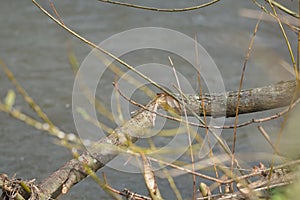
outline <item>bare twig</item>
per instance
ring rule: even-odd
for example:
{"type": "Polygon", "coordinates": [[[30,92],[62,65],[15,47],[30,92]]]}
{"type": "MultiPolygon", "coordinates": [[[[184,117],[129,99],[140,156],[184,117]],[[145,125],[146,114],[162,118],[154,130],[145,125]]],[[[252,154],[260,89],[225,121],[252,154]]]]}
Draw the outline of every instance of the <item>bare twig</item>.
{"type": "MultiPolygon", "coordinates": [[[[284,12],[298,19],[299,19],[299,14],[291,10],[279,3],[275,1],[272,1],[272,4],[284,12]]],[[[267,2],[269,2],[269,0],[264,0],[267,2]]]]}
{"type": "Polygon", "coordinates": [[[39,105],[35,103],[35,102],[27,93],[24,89],[18,82],[15,78],[13,74],[2,60],[0,60],[0,65],[3,70],[8,78],[14,85],[18,91],[22,96],[24,99],[30,106],[40,118],[46,122],[49,126],[54,127],[54,125],[50,119],[48,117],[42,110],[39,105]]]}
{"type": "Polygon", "coordinates": [[[149,161],[147,157],[142,153],[139,155],[141,155],[143,166],[144,171],[143,172],[145,182],[149,193],[151,197],[151,199],[156,200],[162,200],[162,196],[161,195],[158,187],[156,181],[153,171],[152,166],[151,166],[149,161]]]}
{"type": "Polygon", "coordinates": [[[279,155],[283,155],[279,152],[278,148],[275,147],[271,141],[271,140],[268,133],[264,130],[264,129],[261,125],[259,126],[258,127],[259,131],[260,131],[266,140],[271,146],[274,152],[275,152],[279,155]]]}
{"type": "MultiPolygon", "coordinates": [[[[190,129],[188,122],[187,113],[184,102],[183,104],[182,102],[182,107],[184,114],[185,120],[187,123],[185,124],[187,129],[188,139],[190,153],[192,165],[192,170],[195,171],[194,162],[193,149],[191,148],[192,146],[191,134],[190,129]]],[[[170,57],[168,57],[169,59],[170,64],[172,68],[175,78],[177,83],[176,83],[178,88],[179,88],[181,94],[181,98],[183,101],[183,95],[180,84],[175,67],[170,57]]],[[[193,179],[193,199],[197,198],[196,197],[196,176],[193,175],[192,177],[193,179]]]]}
{"type": "Polygon", "coordinates": [[[107,0],[99,0],[99,1],[112,4],[116,4],[117,5],[129,7],[141,9],[153,11],[164,12],[178,12],[189,11],[198,9],[206,7],[218,2],[221,0],[216,0],[210,1],[210,2],[195,6],[183,8],[161,8],[149,7],[133,4],[126,3],[117,1],[107,0]]]}
{"type": "Polygon", "coordinates": [[[57,17],[58,21],[59,20],[63,25],[64,23],[62,19],[57,11],[56,7],[55,6],[52,1],[53,0],[48,0],[48,1],[50,5],[50,6],[54,12],[57,17]]]}
{"type": "Polygon", "coordinates": [[[290,56],[294,69],[295,76],[298,81],[299,79],[299,73],[297,68],[296,63],[294,56],[293,51],[287,36],[283,26],[280,19],[277,15],[276,9],[275,9],[273,5],[275,3],[272,1],[268,0],[269,4],[273,11],[274,15],[275,16],[281,31],[285,40],[290,56]]]}

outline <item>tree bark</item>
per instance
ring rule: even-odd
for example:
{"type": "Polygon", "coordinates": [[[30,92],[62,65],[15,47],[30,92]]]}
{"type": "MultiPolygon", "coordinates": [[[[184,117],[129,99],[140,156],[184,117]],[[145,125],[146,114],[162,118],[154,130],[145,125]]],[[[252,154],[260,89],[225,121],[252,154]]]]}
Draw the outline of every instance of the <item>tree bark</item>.
{"type": "MultiPolygon", "coordinates": [[[[146,133],[146,128],[151,128],[154,124],[156,115],[155,113],[159,107],[166,109],[173,108],[183,114],[182,106],[179,102],[168,95],[164,94],[160,94],[145,107],[148,109],[140,109],[134,117],[130,119],[123,125],[115,129],[109,136],[105,137],[98,141],[87,151],[83,153],[76,159],[72,159],[38,185],[39,192],[38,193],[39,199],[47,199],[51,198],[56,199],[59,195],[67,193],[70,188],[85,178],[88,174],[86,168],[96,171],[104,166],[116,156],[117,156],[120,148],[126,149],[130,144],[135,142],[139,137],[146,133]]],[[[292,100],[296,100],[299,94],[296,81],[287,81],[264,87],[242,90],[240,93],[239,114],[249,113],[277,108],[289,105],[292,100]]],[[[207,115],[218,117],[226,114],[227,117],[235,116],[238,92],[236,91],[231,91],[224,94],[205,94],[201,97],[194,95],[184,95],[188,98],[183,100],[191,110],[198,114],[203,114],[202,101],[203,100],[205,110],[207,115]]],[[[176,98],[180,99],[181,95],[176,94],[176,98]]],[[[189,115],[193,115],[191,111],[187,110],[189,115]]]]}
{"type": "Polygon", "coordinates": [[[124,125],[117,128],[108,136],[103,138],[98,141],[90,148],[85,152],[80,155],[77,159],[73,159],[69,161],[63,166],[51,175],[38,185],[38,187],[40,190],[40,199],[47,199],[51,198],[56,199],[60,195],[65,193],[74,185],[79,182],[87,176],[86,167],[88,167],[94,171],[96,171],[104,166],[110,161],[118,155],[120,148],[126,149],[130,144],[136,142],[138,138],[136,137],[144,135],[147,128],[152,127],[156,116],[152,114],[156,111],[158,106],[157,102],[160,98],[164,98],[164,95],[161,95],[151,101],[146,107],[150,110],[140,110],[135,117],[127,121],[124,125]]]}
{"type": "MultiPolygon", "coordinates": [[[[276,84],[258,88],[254,88],[240,91],[240,96],[238,113],[241,114],[251,113],[255,112],[268,110],[282,107],[287,106],[294,100],[294,102],[298,96],[299,98],[299,87],[297,91],[296,90],[297,83],[294,79],[290,81],[283,81],[276,84]]],[[[236,108],[239,91],[230,91],[223,94],[212,94],[204,93],[201,97],[195,94],[185,95],[188,98],[183,100],[190,109],[187,109],[187,114],[191,116],[192,114],[191,110],[199,115],[203,115],[203,111],[205,108],[206,116],[221,117],[219,116],[234,117],[236,114],[236,108]],[[202,107],[202,99],[204,104],[204,109],[202,107]]],[[[176,97],[181,100],[180,94],[177,94],[176,97]]],[[[181,114],[183,114],[183,110],[181,108],[181,114]]]]}

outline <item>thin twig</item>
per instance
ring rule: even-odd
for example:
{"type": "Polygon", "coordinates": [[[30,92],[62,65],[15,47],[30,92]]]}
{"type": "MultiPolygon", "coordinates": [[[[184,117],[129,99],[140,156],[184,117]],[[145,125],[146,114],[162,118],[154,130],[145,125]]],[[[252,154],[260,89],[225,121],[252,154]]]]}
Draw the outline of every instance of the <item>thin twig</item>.
{"type": "Polygon", "coordinates": [[[224,183],[224,180],[219,179],[214,177],[203,174],[189,169],[179,166],[169,162],[166,162],[160,159],[159,160],[155,158],[151,157],[148,157],[150,160],[163,164],[167,166],[169,166],[175,169],[183,171],[190,174],[195,175],[197,176],[205,179],[208,180],[219,183],[224,183]]]}
{"type": "MultiPolygon", "coordinates": [[[[282,22],[283,23],[287,25],[290,29],[296,33],[297,33],[299,29],[298,26],[298,20],[290,16],[287,16],[282,14],[278,14],[278,16],[282,22]]],[[[254,19],[258,19],[259,13],[261,13],[261,11],[250,9],[241,9],[239,12],[241,16],[254,19]]],[[[276,18],[273,14],[269,13],[265,12],[267,13],[264,13],[262,18],[261,21],[266,21],[277,22],[276,18]]]]}
{"type": "MultiPolygon", "coordinates": [[[[233,168],[234,160],[235,149],[237,133],[237,129],[236,125],[238,124],[239,103],[240,103],[240,93],[242,89],[243,82],[246,69],[247,63],[250,57],[252,51],[252,47],[254,42],[254,39],[256,35],[258,28],[262,15],[261,13],[259,20],[258,18],[258,20],[254,29],[254,31],[251,40],[249,44],[248,50],[245,58],[243,67],[241,76],[239,85],[237,101],[236,106],[236,113],[234,125],[235,125],[234,130],[234,134],[232,150],[231,169],[232,174],[233,172],[233,168]]],[[[233,185],[231,185],[231,189],[233,190],[233,185]]]]}
{"type": "Polygon", "coordinates": [[[189,11],[198,9],[206,7],[218,2],[221,0],[216,0],[210,1],[210,2],[195,6],[183,8],[161,8],[149,7],[133,4],[121,2],[109,0],[97,0],[106,3],[108,3],[123,6],[130,7],[134,8],[147,10],[161,12],[178,12],[189,11]]]}
{"type": "Polygon", "coordinates": [[[290,56],[294,69],[295,76],[298,81],[299,79],[299,73],[297,68],[296,63],[294,56],[293,51],[287,36],[283,26],[280,19],[277,15],[276,9],[274,8],[273,3],[275,2],[268,0],[269,4],[273,11],[274,15],[275,16],[281,31],[285,40],[286,44],[287,45],[290,56]]]}
{"type": "Polygon", "coordinates": [[[54,12],[57,17],[58,21],[59,20],[63,25],[64,23],[61,17],[57,11],[57,10],[53,2],[51,1],[53,0],[48,0],[48,1],[50,5],[50,6],[54,12]]]}
{"type": "Polygon", "coordinates": [[[24,99],[30,106],[40,118],[46,122],[49,126],[54,127],[54,125],[50,119],[48,117],[42,110],[38,104],[28,95],[24,88],[20,85],[16,79],[13,74],[2,60],[0,60],[0,65],[3,70],[8,78],[13,84],[24,99]]]}
{"type": "MultiPolygon", "coordinates": [[[[284,12],[298,19],[299,19],[299,14],[298,14],[295,12],[291,10],[279,3],[273,0],[272,0],[272,4],[284,12]]],[[[265,1],[269,2],[269,0],[265,0],[265,1]]]]}
{"type": "Polygon", "coordinates": [[[259,125],[258,128],[259,130],[262,134],[266,140],[271,146],[274,152],[277,152],[275,153],[279,155],[283,156],[282,155],[279,151],[277,147],[276,149],[276,146],[272,145],[274,144],[272,143],[268,133],[267,133],[261,125],[259,125]]]}
{"type": "Polygon", "coordinates": [[[115,122],[114,118],[112,114],[100,100],[94,96],[89,87],[83,79],[81,73],[77,73],[79,67],[77,59],[73,52],[70,50],[68,54],[69,60],[69,62],[74,73],[75,74],[77,74],[78,82],[79,82],[79,86],[82,90],[86,99],[88,100],[91,105],[93,105],[94,104],[97,111],[108,119],[112,122],[115,122]]]}
{"type": "Polygon", "coordinates": [[[60,140],[66,140],[73,143],[80,144],[81,144],[81,140],[75,134],[71,133],[66,133],[62,131],[58,128],[54,126],[54,127],[49,126],[49,124],[47,123],[42,123],[29,116],[14,108],[9,108],[6,106],[0,101],[0,111],[4,112],[21,121],[37,129],[38,130],[45,131],[56,137],[60,140]]]}
{"type": "MultiPolygon", "coordinates": [[[[192,170],[195,171],[193,151],[191,147],[192,145],[191,135],[190,128],[188,123],[186,123],[186,125],[188,136],[188,140],[190,153],[192,165],[192,170]]],[[[169,56],[168,58],[173,71],[174,76],[175,76],[177,86],[181,92],[181,98],[183,102],[183,98],[184,100],[182,93],[183,95],[180,84],[175,67],[173,63],[171,58],[169,56]]],[[[193,179],[193,195],[192,199],[195,199],[196,197],[196,176],[193,175],[192,177],[193,179]]],[[[183,106],[182,106],[184,113],[185,121],[188,122],[187,112],[186,111],[185,105],[186,104],[182,103],[183,106]]]]}
{"type": "MultiPolygon", "coordinates": [[[[204,108],[205,106],[204,104],[205,100],[203,94],[203,88],[200,75],[201,75],[201,73],[198,69],[200,69],[199,52],[197,42],[198,44],[197,36],[195,33],[195,50],[196,64],[199,68],[197,69],[198,76],[199,94],[201,101],[201,107],[204,108]]],[[[206,109],[203,109],[203,118],[205,129],[205,133],[210,151],[209,155],[211,159],[212,158],[214,157],[213,151],[210,143],[209,136],[209,129],[207,126],[206,109]]],[[[214,169],[216,177],[217,178],[219,178],[219,176],[216,164],[214,161],[216,159],[212,159],[214,163],[213,164],[214,169]]],[[[218,188],[220,193],[222,193],[222,188],[220,184],[218,184],[218,188]]]]}
{"type": "Polygon", "coordinates": [[[63,24],[56,18],[52,15],[39,4],[36,0],[32,0],[33,3],[47,16],[61,27],[77,38],[91,47],[96,49],[103,53],[104,54],[112,58],[127,68],[131,70],[142,78],[149,82],[150,83],[155,86],[162,91],[171,96],[174,98],[176,98],[172,93],[163,87],[158,84],[148,77],[136,69],[132,66],[127,63],[111,53],[100,47],[89,40],[83,37],[71,29],[67,26],[63,24]]]}

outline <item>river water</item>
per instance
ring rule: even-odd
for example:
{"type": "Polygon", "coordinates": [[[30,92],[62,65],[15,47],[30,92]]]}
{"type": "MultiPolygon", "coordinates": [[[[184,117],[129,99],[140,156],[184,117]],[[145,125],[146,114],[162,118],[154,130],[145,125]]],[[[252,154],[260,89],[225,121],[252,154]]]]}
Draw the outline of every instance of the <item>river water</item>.
{"type": "MultiPolygon", "coordinates": [[[[62,1],[53,1],[64,22],[80,34],[97,44],[113,35],[133,28],[148,27],[162,27],[178,31],[194,38],[196,33],[198,41],[209,53],[218,67],[223,78],[226,90],[237,90],[244,60],[253,31],[257,20],[241,16],[248,9],[259,10],[251,1],[237,1],[231,0],[221,1],[212,6],[200,10],[178,13],[161,13],[116,6],[90,0],[83,1],[75,0],[66,0],[62,1]]],[[[68,61],[68,52],[73,50],[80,64],[92,49],[72,36],[54,23],[38,10],[31,1],[13,1],[3,0],[0,9],[0,56],[26,90],[42,108],[58,127],[67,132],[76,132],[72,115],[72,91],[74,80],[74,76],[68,61]]],[[[48,135],[12,118],[4,113],[0,113],[0,172],[28,179],[36,178],[39,182],[73,157],[68,149],[54,144],[53,138],[48,135]]],[[[284,80],[292,79],[293,75],[283,67],[283,61],[290,63],[290,57],[278,24],[264,20],[260,25],[254,44],[253,54],[248,63],[243,88],[258,87],[284,80]]],[[[262,137],[255,124],[248,127],[238,129],[237,152],[271,152],[271,148],[262,137]]],[[[142,176],[128,173],[122,173],[107,167],[98,173],[105,172],[111,185],[118,189],[128,188],[147,195],[142,176]]],[[[70,193],[63,199],[109,199],[108,195],[88,178],[73,188],[70,193]]],[[[161,7],[182,7],[195,5],[195,1],[176,1],[166,0],[162,2],[150,1],[143,5],[161,7]]],[[[191,176],[179,176],[178,181],[178,186],[184,196],[188,199],[191,195],[191,176]]],[[[0,75],[0,97],[4,98],[8,89],[14,89],[1,70],[0,75]]],[[[272,138],[276,138],[280,125],[281,120],[264,124],[265,129],[270,133],[272,138]]],[[[138,56],[126,57],[127,61],[132,64],[143,63],[152,51],[145,51],[138,56]]],[[[19,95],[17,95],[16,107],[32,116],[35,116],[19,95]]],[[[161,181],[160,186],[166,199],[174,198],[166,181],[161,181]]],[[[242,116],[238,119],[243,121],[277,112],[279,110],[242,116]]],[[[294,51],[296,50],[296,35],[285,27],[294,51]]],[[[197,76],[191,71],[181,70],[197,87],[197,76]]],[[[231,144],[233,130],[225,130],[222,135],[231,144]]],[[[166,62],[159,60],[167,58],[153,53],[151,61],[166,62]]],[[[297,7],[297,2],[285,1],[288,7],[293,8],[297,7]]],[[[255,163],[267,158],[248,158],[255,163]]],[[[50,11],[48,0],[40,3],[50,11]]],[[[110,97],[110,93],[101,93],[100,98],[110,97]]],[[[113,80],[107,75],[106,83],[111,84],[113,80]]],[[[229,119],[228,124],[234,121],[229,119]]]]}

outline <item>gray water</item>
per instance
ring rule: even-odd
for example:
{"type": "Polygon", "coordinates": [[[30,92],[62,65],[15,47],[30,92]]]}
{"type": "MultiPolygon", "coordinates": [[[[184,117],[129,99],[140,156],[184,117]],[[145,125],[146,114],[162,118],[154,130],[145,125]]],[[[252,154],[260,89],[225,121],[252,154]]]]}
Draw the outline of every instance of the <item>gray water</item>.
{"type": "MultiPolygon", "coordinates": [[[[196,33],[199,42],[210,54],[218,66],[223,78],[227,90],[237,90],[245,55],[257,20],[241,17],[240,12],[244,9],[258,9],[249,1],[222,1],[210,7],[194,11],[178,13],[159,13],[110,5],[90,0],[83,1],[75,0],[54,1],[63,21],[80,34],[93,42],[98,43],[117,33],[133,28],[151,26],[168,28],[179,31],[193,38],[196,33]]],[[[9,67],[26,90],[42,108],[58,127],[67,132],[76,132],[72,116],[71,106],[74,77],[73,73],[68,62],[68,52],[71,48],[81,63],[90,51],[89,47],[56,25],[43,14],[29,1],[14,1],[2,0],[0,10],[0,57],[9,67]]],[[[71,153],[63,147],[55,145],[53,139],[48,135],[12,118],[4,113],[0,113],[0,172],[26,179],[36,178],[40,182],[72,157],[71,153]]],[[[279,64],[283,60],[290,62],[290,58],[277,23],[263,21],[260,25],[259,31],[256,37],[253,55],[248,63],[243,88],[256,87],[294,78],[279,64]]],[[[242,152],[271,152],[271,149],[262,138],[255,124],[245,128],[238,129],[238,140],[237,151],[242,152]]],[[[111,185],[118,189],[128,188],[141,193],[147,194],[141,175],[122,173],[105,167],[98,174],[105,172],[111,185]]],[[[72,189],[65,199],[109,199],[108,195],[88,178],[72,189]]],[[[176,1],[167,0],[162,3],[155,1],[147,1],[147,6],[166,7],[181,7],[194,5],[194,1],[176,1]]],[[[192,189],[190,176],[181,176],[177,179],[183,196],[190,198],[192,189]]],[[[14,89],[1,70],[0,75],[0,97],[4,98],[8,89],[14,89]]],[[[281,119],[264,126],[274,139],[280,127],[281,119]]],[[[19,94],[17,96],[16,107],[32,116],[34,116],[19,94]]],[[[170,199],[174,197],[166,181],[162,181],[159,186],[164,189],[163,194],[166,199],[170,199]]],[[[240,117],[240,121],[246,120],[260,116],[267,116],[268,113],[258,113],[240,117]]],[[[291,38],[292,48],[296,50],[296,38],[294,33],[287,29],[287,36],[291,38]]],[[[131,63],[143,63],[143,56],[132,58],[131,63]]],[[[232,137],[232,130],[222,133],[229,142],[232,137]]],[[[297,2],[286,1],[288,7],[296,8],[297,2]]],[[[41,3],[49,10],[48,0],[41,3]]],[[[197,86],[197,77],[190,78],[197,86]]],[[[161,59],[159,55],[153,59],[161,59]]],[[[112,83],[111,78],[107,82],[112,83]]],[[[104,93],[103,96],[111,96],[104,93]]],[[[187,75],[192,73],[187,71],[187,75]]]]}

